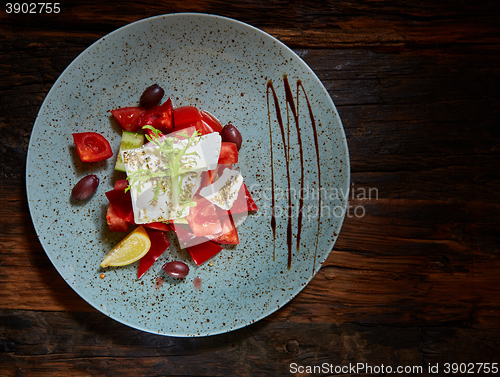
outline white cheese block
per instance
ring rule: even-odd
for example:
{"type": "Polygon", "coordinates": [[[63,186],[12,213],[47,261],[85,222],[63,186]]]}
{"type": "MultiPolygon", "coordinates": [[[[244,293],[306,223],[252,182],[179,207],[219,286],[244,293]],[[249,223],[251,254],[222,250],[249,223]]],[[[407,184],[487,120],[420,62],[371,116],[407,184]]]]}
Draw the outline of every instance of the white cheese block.
{"type": "MultiPolygon", "coordinates": [[[[191,167],[193,171],[200,171],[213,170],[217,168],[221,147],[222,139],[220,134],[216,132],[200,136],[198,142],[187,149],[185,157],[181,159],[181,162],[191,167]]],[[[178,142],[174,144],[174,147],[181,148],[185,146],[187,142],[187,139],[179,138],[178,142]]],[[[143,148],[157,148],[156,144],[152,142],[148,142],[143,148]]],[[[165,137],[177,137],[173,136],[168,135],[165,137]]],[[[162,137],[158,140],[161,141],[162,137]]]]}
{"type": "Polygon", "coordinates": [[[221,147],[222,139],[220,134],[216,132],[201,136],[200,144],[202,149],[205,161],[207,166],[207,170],[213,170],[217,168],[221,147]]]}
{"type": "MultiPolygon", "coordinates": [[[[187,148],[180,160],[181,164],[180,176],[175,177],[171,175],[160,178],[153,178],[136,182],[131,182],[131,193],[134,216],[134,221],[139,224],[161,221],[175,220],[187,216],[190,208],[182,204],[177,206],[176,203],[185,203],[191,201],[201,184],[201,172],[216,169],[221,148],[221,135],[216,133],[199,136],[196,143],[187,148]],[[183,193],[181,198],[173,193],[171,182],[175,178],[179,183],[179,193],[183,193]],[[160,185],[158,196],[154,197],[159,183],[160,185]]],[[[167,169],[168,163],[165,159],[169,157],[163,155],[158,146],[153,142],[149,142],[141,148],[122,151],[122,156],[128,176],[141,169],[148,170],[152,173],[167,169]]],[[[180,138],[173,144],[173,148],[184,149],[189,140],[180,138]]]]}
{"type": "Polygon", "coordinates": [[[230,210],[238,196],[239,191],[244,179],[238,171],[226,168],[221,176],[212,184],[205,187],[200,190],[200,195],[202,196],[214,204],[225,210],[230,210]]]}
{"type": "MultiPolygon", "coordinates": [[[[189,207],[176,207],[170,187],[169,182],[171,178],[180,179],[180,188],[183,194],[184,201],[191,200],[193,196],[199,188],[201,181],[201,172],[194,171],[183,174],[182,177],[164,177],[161,183],[161,187],[157,199],[153,200],[156,188],[158,183],[158,179],[151,179],[131,184],[131,194],[134,216],[134,220],[137,224],[141,224],[159,221],[168,221],[189,215],[189,207]]],[[[126,170],[128,175],[140,169],[148,169],[154,172],[162,168],[162,163],[158,152],[158,148],[150,147],[136,149],[123,151],[122,155],[126,170]]]]}

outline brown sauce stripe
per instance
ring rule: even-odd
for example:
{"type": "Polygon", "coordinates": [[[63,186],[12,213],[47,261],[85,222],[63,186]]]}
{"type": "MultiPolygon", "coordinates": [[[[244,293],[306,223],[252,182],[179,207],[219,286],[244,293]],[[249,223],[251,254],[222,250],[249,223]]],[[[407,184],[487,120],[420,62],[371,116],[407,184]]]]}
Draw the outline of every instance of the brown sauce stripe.
{"type": "Polygon", "coordinates": [[[300,243],[302,224],[303,208],[304,174],[304,164],[303,147],[301,133],[299,124],[298,103],[299,105],[298,92],[298,85],[297,88],[297,107],[296,109],[292,93],[286,73],[283,77],[285,90],[286,101],[288,106],[292,112],[296,128],[299,145],[300,156],[301,172],[301,177],[300,182],[301,186],[299,199],[298,218],[297,230],[296,249],[298,253],[300,247],[300,243]]]}
{"type": "MultiPolygon", "coordinates": [[[[275,260],[276,234],[275,202],[274,189],[274,166],[273,147],[271,113],[270,109],[269,92],[272,92],[277,121],[280,128],[287,169],[288,195],[288,213],[287,236],[288,255],[287,268],[291,269],[292,257],[292,207],[290,169],[290,122],[289,111],[291,111],[293,116],[299,144],[301,169],[301,177],[300,182],[301,186],[299,200],[297,231],[296,244],[296,250],[299,251],[303,218],[304,164],[303,146],[300,126],[299,123],[299,92],[301,87],[307,103],[312,127],[314,135],[318,173],[319,191],[321,194],[321,182],[319,152],[319,148],[316,125],[309,100],[301,80],[297,80],[296,96],[297,98],[297,107],[295,103],[287,75],[285,74],[283,79],[287,109],[287,135],[285,135],[285,129],[282,117],[279,102],[272,80],[267,81],[267,90],[266,92],[269,128],[271,147],[271,168],[272,202],[271,227],[273,231],[273,260],[275,260]]],[[[318,213],[318,228],[314,258],[313,269],[314,274],[319,239],[320,223],[320,218],[318,213]]],[[[319,195],[319,211],[322,202],[321,195],[319,195]]]]}
{"type": "Polygon", "coordinates": [[[272,83],[270,80],[267,85],[266,95],[267,99],[268,122],[269,126],[269,133],[270,141],[271,149],[270,147],[271,169],[271,181],[272,191],[271,189],[272,196],[271,219],[271,226],[273,234],[273,261],[275,261],[276,241],[276,229],[275,206],[274,181],[274,164],[273,149],[272,128],[270,115],[269,98],[269,90],[271,87],[274,93],[274,88],[272,88],[272,83]]]}
{"type": "MultiPolygon", "coordinates": [[[[267,86],[267,99],[269,102],[269,88],[272,91],[276,114],[276,117],[280,128],[285,156],[287,172],[288,192],[288,214],[287,235],[288,255],[288,259],[287,266],[289,270],[291,266],[292,256],[292,252],[291,248],[292,244],[292,218],[291,197],[291,188],[290,175],[289,160],[287,148],[287,143],[284,126],[278,99],[273,85],[272,80],[269,80],[267,86]]],[[[272,163],[272,174],[274,177],[274,163],[272,163]]],[[[272,208],[274,209],[275,205],[274,199],[272,208]]],[[[271,150],[273,146],[271,143],[271,150]]],[[[274,190],[274,184],[273,186],[273,192],[274,190]]]]}
{"type": "Polygon", "coordinates": [[[319,237],[321,224],[321,220],[320,213],[322,206],[322,190],[321,173],[319,151],[319,145],[316,124],[310,103],[306,92],[301,80],[297,80],[297,108],[299,108],[299,88],[302,88],[307,104],[309,115],[311,121],[311,125],[313,130],[314,142],[316,154],[317,167],[318,175],[318,211],[317,228],[317,232],[315,249],[312,272],[314,276],[316,257],[317,259],[317,253],[319,241],[319,237]]]}

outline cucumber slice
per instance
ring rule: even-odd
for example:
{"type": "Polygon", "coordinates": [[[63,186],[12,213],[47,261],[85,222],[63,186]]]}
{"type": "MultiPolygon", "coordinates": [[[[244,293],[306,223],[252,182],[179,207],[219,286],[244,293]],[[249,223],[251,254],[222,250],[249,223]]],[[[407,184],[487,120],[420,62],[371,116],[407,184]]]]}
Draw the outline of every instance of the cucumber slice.
{"type": "Polygon", "coordinates": [[[144,143],[144,135],[139,133],[127,131],[122,131],[122,137],[118,154],[115,166],[115,170],[125,172],[125,166],[122,158],[121,153],[124,150],[134,149],[142,147],[144,143]]]}

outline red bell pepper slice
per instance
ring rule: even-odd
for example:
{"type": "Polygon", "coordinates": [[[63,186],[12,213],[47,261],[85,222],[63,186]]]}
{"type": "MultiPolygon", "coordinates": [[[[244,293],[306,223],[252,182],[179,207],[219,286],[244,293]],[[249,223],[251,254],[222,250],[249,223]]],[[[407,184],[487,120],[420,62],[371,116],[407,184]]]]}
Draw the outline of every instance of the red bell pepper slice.
{"type": "Polygon", "coordinates": [[[214,132],[212,128],[205,122],[202,120],[199,121],[194,123],[193,122],[194,127],[198,130],[201,135],[206,135],[214,132]]]}
{"type": "Polygon", "coordinates": [[[205,262],[214,256],[222,250],[221,246],[209,241],[207,242],[191,246],[192,247],[187,247],[188,252],[193,260],[198,266],[205,262]]]}
{"type": "Polygon", "coordinates": [[[129,223],[124,220],[120,217],[115,209],[111,203],[109,203],[108,206],[106,217],[107,223],[110,231],[117,232],[126,232],[128,231],[129,223]]]}
{"type": "Polygon", "coordinates": [[[153,223],[148,223],[142,224],[144,227],[149,229],[163,231],[168,231],[170,230],[170,226],[166,223],[160,222],[151,222],[153,223]]]}
{"type": "Polygon", "coordinates": [[[140,107],[127,107],[111,110],[111,113],[120,125],[122,129],[127,131],[136,132],[139,128],[139,120],[145,114],[146,110],[140,107]]]}
{"type": "Polygon", "coordinates": [[[172,226],[179,240],[181,248],[185,248],[204,243],[208,242],[208,238],[196,236],[189,227],[188,225],[179,224],[173,223],[172,226]]]}
{"type": "Polygon", "coordinates": [[[113,206],[119,216],[124,220],[130,223],[134,223],[134,217],[131,197],[130,192],[126,192],[122,190],[113,189],[113,190],[106,192],[105,194],[109,201],[113,206]]]}
{"type": "Polygon", "coordinates": [[[221,149],[219,157],[218,164],[228,164],[226,165],[234,164],[238,162],[238,150],[236,144],[231,142],[222,142],[221,145],[221,149]]]}
{"type": "Polygon", "coordinates": [[[113,152],[109,143],[103,136],[95,132],[86,132],[82,133],[76,133],[72,134],[76,148],[78,154],[82,162],[96,162],[104,160],[109,158],[113,156],[113,152]]]}
{"type": "Polygon", "coordinates": [[[173,109],[174,129],[180,127],[184,125],[189,125],[198,121],[202,120],[202,116],[200,112],[196,107],[192,106],[184,106],[178,107],[173,109]]]}
{"type": "Polygon", "coordinates": [[[213,131],[211,132],[216,132],[220,133],[222,131],[223,127],[222,125],[217,118],[208,112],[204,110],[202,110],[201,112],[200,110],[201,118],[201,119],[206,125],[208,127],[213,131]]]}
{"type": "Polygon", "coordinates": [[[200,120],[192,123],[185,124],[180,126],[176,126],[173,131],[174,132],[187,131],[188,136],[191,136],[195,129],[201,135],[205,135],[213,132],[211,128],[204,122],[200,120]]]}
{"type": "Polygon", "coordinates": [[[203,135],[215,132],[221,132],[223,127],[215,117],[206,111],[199,111],[195,106],[184,106],[173,109],[174,127],[175,132],[191,127],[193,127],[203,135]]]}
{"type": "Polygon", "coordinates": [[[146,272],[163,253],[167,249],[170,244],[164,232],[156,230],[146,229],[151,242],[151,246],[148,252],[145,256],[141,258],[139,262],[138,273],[138,279],[140,279],[146,272]]]}

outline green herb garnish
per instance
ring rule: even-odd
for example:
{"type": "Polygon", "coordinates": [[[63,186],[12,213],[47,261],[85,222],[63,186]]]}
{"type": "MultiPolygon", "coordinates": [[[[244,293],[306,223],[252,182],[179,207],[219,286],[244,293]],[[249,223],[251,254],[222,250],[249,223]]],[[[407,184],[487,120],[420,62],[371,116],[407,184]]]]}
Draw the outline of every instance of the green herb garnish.
{"type": "Polygon", "coordinates": [[[155,193],[151,201],[152,203],[158,199],[160,192],[166,192],[169,188],[173,202],[174,209],[181,207],[180,213],[187,207],[195,206],[196,205],[182,188],[182,182],[186,173],[192,172],[195,161],[194,156],[200,157],[197,152],[185,152],[191,147],[200,141],[200,133],[196,130],[191,136],[186,132],[178,133],[179,136],[185,137],[186,141],[179,146],[178,139],[171,137],[160,137],[161,132],[150,125],[146,125],[142,129],[150,129],[156,137],[150,137],[147,133],[145,136],[148,141],[153,143],[158,147],[160,163],[157,169],[149,168],[143,168],[130,173],[127,178],[129,182],[128,191],[132,185],[137,184],[140,190],[141,184],[147,181],[154,181],[155,193]]]}

